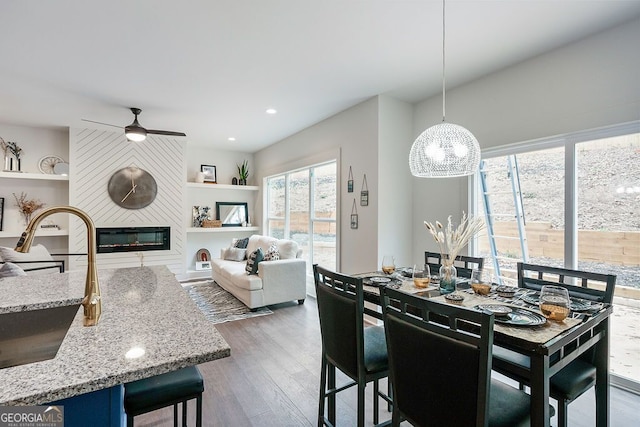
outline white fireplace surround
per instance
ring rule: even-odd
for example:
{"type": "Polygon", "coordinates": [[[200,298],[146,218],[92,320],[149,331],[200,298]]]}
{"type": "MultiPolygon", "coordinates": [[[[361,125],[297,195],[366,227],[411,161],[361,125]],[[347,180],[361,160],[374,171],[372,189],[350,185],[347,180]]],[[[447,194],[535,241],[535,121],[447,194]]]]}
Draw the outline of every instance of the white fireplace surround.
{"type": "MultiPolygon", "coordinates": [[[[133,143],[128,141],[122,133],[90,129],[72,129],[69,134],[69,156],[72,169],[69,185],[69,203],[89,213],[97,227],[147,227],[170,226],[171,250],[100,254],[98,260],[102,268],[139,266],[142,262],[146,265],[165,265],[176,274],[181,274],[185,269],[183,255],[185,251],[183,210],[186,173],[185,140],[151,135],[145,141],[133,143]],[[118,170],[132,165],[139,167],[150,173],[156,181],[158,190],[155,200],[147,207],[140,209],[124,209],[112,202],[107,191],[107,184],[112,174],[118,170]]],[[[69,248],[71,253],[86,252],[86,229],[82,222],[71,218],[69,229],[69,248]]],[[[70,260],[71,268],[81,267],[87,261],[82,258],[78,260],[70,260]]]]}

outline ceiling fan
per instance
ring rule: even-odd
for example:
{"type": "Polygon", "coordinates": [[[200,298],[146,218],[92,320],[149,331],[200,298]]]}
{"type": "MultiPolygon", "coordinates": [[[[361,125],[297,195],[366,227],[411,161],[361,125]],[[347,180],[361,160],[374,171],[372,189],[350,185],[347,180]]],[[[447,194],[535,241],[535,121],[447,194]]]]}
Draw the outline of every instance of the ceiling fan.
{"type": "MultiPolygon", "coordinates": [[[[181,132],[146,129],[139,124],[138,120],[138,116],[141,112],[141,108],[129,108],[134,115],[134,121],[129,125],[124,127],[125,133],[125,135],[129,141],[138,142],[145,141],[147,134],[152,134],[172,136],[186,136],[186,133],[181,132]]],[[[123,127],[106,123],[86,119],[82,119],[83,121],[95,123],[114,127],[123,128],[123,127]]]]}

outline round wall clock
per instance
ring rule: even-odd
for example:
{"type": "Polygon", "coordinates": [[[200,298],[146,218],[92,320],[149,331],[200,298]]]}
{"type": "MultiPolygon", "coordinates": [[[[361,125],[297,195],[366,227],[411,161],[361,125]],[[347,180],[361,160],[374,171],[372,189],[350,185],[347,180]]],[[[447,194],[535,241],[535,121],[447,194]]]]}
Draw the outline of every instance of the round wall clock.
{"type": "Polygon", "coordinates": [[[118,205],[127,209],[138,209],[146,207],[154,201],[157,193],[157,185],[155,180],[150,173],[135,166],[131,166],[116,171],[111,177],[108,184],[108,192],[112,200],[118,205]]]}

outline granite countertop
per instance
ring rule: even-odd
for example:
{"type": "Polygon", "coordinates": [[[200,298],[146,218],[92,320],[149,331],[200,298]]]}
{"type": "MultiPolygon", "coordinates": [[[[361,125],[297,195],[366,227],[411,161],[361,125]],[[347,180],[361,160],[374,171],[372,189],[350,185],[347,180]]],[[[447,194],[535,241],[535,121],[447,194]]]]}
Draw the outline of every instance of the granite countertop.
{"type": "MultiPolygon", "coordinates": [[[[97,326],[84,328],[82,306],[79,310],[55,358],[19,366],[0,369],[0,405],[30,405],[41,404],[98,390],[213,360],[230,356],[230,348],[213,324],[209,322],[195,305],[166,266],[148,267],[98,270],[102,299],[102,315],[97,326]],[[134,347],[141,347],[146,352],[141,357],[129,359],[124,355],[134,347]]],[[[80,302],[84,294],[85,271],[0,279],[0,313],[68,305],[80,302]]]]}

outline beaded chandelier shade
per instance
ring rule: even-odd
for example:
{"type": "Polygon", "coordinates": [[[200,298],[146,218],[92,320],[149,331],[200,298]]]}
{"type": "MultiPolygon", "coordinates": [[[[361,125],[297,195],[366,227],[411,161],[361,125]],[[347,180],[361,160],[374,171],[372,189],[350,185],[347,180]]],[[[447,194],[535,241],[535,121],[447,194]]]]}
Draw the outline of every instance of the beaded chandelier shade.
{"type": "Polygon", "coordinates": [[[478,168],[480,160],[480,148],[477,140],[472,133],[465,128],[445,121],[445,1],[443,0],[443,50],[442,54],[443,62],[442,84],[443,90],[443,119],[442,123],[432,126],[420,134],[411,147],[409,159],[409,164],[412,175],[419,177],[437,178],[442,177],[454,177],[470,175],[474,174],[478,168]]]}
{"type": "Polygon", "coordinates": [[[471,132],[459,125],[443,122],[427,129],[420,134],[411,147],[409,162],[412,175],[419,177],[453,177],[471,175],[477,170],[480,160],[480,148],[477,140],[471,132]]]}

